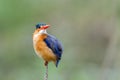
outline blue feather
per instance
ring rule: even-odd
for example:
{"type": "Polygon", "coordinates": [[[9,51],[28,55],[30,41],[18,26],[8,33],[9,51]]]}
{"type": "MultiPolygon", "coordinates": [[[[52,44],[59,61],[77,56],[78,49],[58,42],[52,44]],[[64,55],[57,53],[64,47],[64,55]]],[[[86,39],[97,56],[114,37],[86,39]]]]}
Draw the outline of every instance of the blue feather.
{"type": "Polygon", "coordinates": [[[36,25],[36,29],[40,28],[41,26],[45,26],[47,24],[43,23],[39,23],[36,25]]]}
{"type": "Polygon", "coordinates": [[[61,43],[53,36],[52,35],[48,35],[47,38],[44,39],[44,40],[47,45],[53,52],[57,57],[56,66],[57,67],[59,63],[59,61],[61,58],[63,50],[61,43]]]}

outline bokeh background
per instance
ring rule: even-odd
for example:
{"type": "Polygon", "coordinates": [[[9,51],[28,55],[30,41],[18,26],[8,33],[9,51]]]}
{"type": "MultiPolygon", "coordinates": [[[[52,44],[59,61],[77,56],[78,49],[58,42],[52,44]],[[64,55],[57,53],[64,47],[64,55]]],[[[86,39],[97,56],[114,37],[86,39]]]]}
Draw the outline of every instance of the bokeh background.
{"type": "Polygon", "coordinates": [[[49,64],[49,80],[120,80],[120,26],[120,0],[0,0],[0,80],[43,80],[45,69],[44,65],[43,60],[37,57],[33,49],[32,42],[32,35],[35,29],[35,25],[40,22],[43,22],[52,26],[48,29],[48,33],[49,33],[57,37],[63,44],[64,48],[64,52],[60,63],[58,68],[55,67],[53,63],[49,64]]]}

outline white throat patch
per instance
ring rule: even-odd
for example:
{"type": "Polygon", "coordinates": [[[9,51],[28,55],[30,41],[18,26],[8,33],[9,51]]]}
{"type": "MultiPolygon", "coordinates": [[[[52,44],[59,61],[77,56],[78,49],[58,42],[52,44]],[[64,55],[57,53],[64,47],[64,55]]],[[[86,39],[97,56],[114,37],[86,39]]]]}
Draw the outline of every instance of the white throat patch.
{"type": "Polygon", "coordinates": [[[43,34],[47,34],[47,31],[45,30],[41,30],[36,34],[34,35],[34,39],[36,39],[39,35],[43,34]]]}
{"type": "Polygon", "coordinates": [[[47,31],[45,30],[41,30],[40,29],[39,34],[47,34],[47,31]]]}

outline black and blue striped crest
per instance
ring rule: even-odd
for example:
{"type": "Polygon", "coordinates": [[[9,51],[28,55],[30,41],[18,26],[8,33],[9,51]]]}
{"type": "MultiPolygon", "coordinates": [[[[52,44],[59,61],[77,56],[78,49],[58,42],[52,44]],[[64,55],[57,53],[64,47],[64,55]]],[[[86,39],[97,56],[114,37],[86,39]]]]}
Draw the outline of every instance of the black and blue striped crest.
{"type": "Polygon", "coordinates": [[[45,26],[47,24],[44,23],[40,23],[36,25],[36,29],[40,28],[41,26],[45,26]]]}

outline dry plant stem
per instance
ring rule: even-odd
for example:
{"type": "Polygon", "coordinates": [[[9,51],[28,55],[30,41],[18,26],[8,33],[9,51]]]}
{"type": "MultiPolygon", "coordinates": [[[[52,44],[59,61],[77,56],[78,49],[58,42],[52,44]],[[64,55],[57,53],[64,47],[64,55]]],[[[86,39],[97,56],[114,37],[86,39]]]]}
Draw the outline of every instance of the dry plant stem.
{"type": "Polygon", "coordinates": [[[44,80],[48,80],[48,65],[44,66],[46,67],[46,72],[45,73],[44,80]]]}

